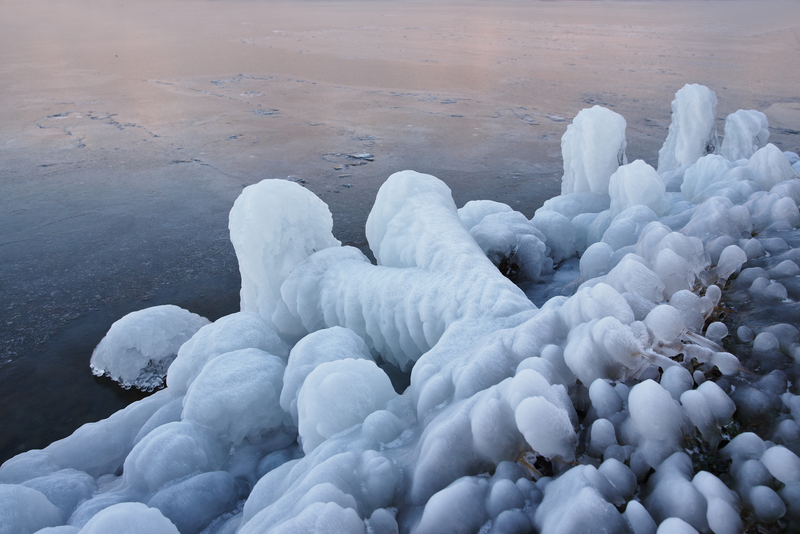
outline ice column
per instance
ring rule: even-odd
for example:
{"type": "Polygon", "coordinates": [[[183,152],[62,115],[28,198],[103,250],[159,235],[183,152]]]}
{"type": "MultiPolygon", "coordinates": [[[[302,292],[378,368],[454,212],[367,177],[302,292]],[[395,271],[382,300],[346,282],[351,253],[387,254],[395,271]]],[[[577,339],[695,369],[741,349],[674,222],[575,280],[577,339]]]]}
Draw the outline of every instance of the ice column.
{"type": "Polygon", "coordinates": [[[627,123],[622,116],[606,108],[595,106],[580,111],[562,137],[561,147],[564,166],[564,175],[562,179],[562,195],[585,192],[607,194],[610,177],[620,165],[628,164],[625,153],[626,145],[625,131],[627,123]]]}
{"type": "Polygon", "coordinates": [[[720,152],[722,156],[729,160],[734,161],[741,159],[748,159],[759,149],[765,146],[769,138],[768,121],[764,113],[754,110],[740,110],[727,116],[724,128],[724,136],[720,152]]]}
{"type": "Polygon", "coordinates": [[[717,152],[718,143],[715,116],[717,100],[715,93],[707,87],[696,84],[687,84],[677,92],[671,105],[672,113],[672,118],[667,138],[659,151],[658,172],[660,174],[694,163],[703,156],[717,152]]]}
{"type": "Polygon", "coordinates": [[[256,311],[271,325],[271,318],[280,297],[280,286],[296,266],[316,251],[341,244],[331,234],[333,224],[332,217],[325,203],[308,190],[295,183],[282,180],[265,180],[257,184],[246,187],[235,202],[229,217],[230,237],[237,255],[242,280],[241,297],[241,311],[256,311]]]}

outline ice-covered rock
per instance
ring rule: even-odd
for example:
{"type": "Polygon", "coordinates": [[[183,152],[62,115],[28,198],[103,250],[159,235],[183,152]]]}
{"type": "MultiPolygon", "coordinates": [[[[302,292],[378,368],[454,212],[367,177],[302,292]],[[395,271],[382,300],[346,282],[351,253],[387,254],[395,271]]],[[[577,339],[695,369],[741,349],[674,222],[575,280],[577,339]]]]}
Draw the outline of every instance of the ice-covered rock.
{"type": "Polygon", "coordinates": [[[717,99],[715,93],[705,86],[694,84],[687,84],[677,92],[671,105],[672,111],[672,118],[667,138],[659,151],[658,168],[659,175],[685,165],[694,164],[700,157],[717,152],[718,142],[716,124],[716,111],[717,99]]]}
{"type": "Polygon", "coordinates": [[[93,373],[97,376],[107,375],[119,383],[124,388],[135,387],[146,391],[150,391],[162,385],[168,368],[175,358],[181,346],[200,329],[210,322],[205,318],[173,305],[161,305],[133,312],[116,321],[93,351],[90,364],[93,373]]]}

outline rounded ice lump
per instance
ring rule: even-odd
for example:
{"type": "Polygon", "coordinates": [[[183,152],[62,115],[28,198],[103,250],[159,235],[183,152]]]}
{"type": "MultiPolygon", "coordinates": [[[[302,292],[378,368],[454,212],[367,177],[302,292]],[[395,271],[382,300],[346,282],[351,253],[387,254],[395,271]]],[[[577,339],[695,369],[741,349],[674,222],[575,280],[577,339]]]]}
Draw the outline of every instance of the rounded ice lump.
{"type": "Polygon", "coordinates": [[[205,318],[173,305],[163,305],[132,312],[115,322],[93,352],[90,363],[93,374],[100,376],[107,375],[126,388],[135,387],[147,391],[155,389],[162,385],[168,368],[176,356],[181,346],[201,328],[210,322],[205,318]]]}

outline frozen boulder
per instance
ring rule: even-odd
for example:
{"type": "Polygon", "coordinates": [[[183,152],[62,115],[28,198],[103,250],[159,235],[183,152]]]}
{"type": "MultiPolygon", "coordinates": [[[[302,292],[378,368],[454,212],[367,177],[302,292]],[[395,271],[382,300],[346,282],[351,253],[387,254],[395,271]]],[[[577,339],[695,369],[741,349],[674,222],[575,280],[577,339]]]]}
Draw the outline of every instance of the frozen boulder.
{"type": "Polygon", "coordinates": [[[177,355],[180,347],[200,329],[210,322],[205,318],[173,305],[163,305],[132,312],[115,322],[93,352],[90,364],[93,374],[97,376],[108,375],[125,388],[136,387],[146,391],[150,391],[162,385],[168,368],[177,355]]]}
{"type": "Polygon", "coordinates": [[[626,145],[625,133],[626,121],[622,116],[606,108],[596,106],[580,111],[563,136],[561,142],[564,165],[564,175],[562,179],[562,195],[588,192],[608,194],[609,179],[619,166],[628,163],[625,153],[626,145]]]}
{"type": "Polygon", "coordinates": [[[677,92],[671,105],[672,111],[672,118],[667,138],[659,151],[658,170],[659,175],[686,165],[694,164],[700,158],[708,154],[714,154],[717,150],[718,142],[716,126],[716,111],[717,99],[715,93],[705,86],[694,84],[687,84],[677,92]]]}

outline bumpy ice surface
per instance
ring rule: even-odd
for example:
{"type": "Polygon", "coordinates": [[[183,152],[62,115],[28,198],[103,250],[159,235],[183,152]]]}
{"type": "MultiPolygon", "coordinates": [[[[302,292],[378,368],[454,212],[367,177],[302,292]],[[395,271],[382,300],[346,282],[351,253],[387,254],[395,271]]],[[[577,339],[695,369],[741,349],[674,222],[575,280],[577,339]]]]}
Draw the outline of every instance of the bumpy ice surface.
{"type": "MultiPolygon", "coordinates": [[[[728,118],[720,146],[714,118],[716,95],[704,86],[685,86],[672,102],[673,121],[656,170],[641,161],[626,163],[625,119],[598,106],[580,113],[565,135],[563,194],[547,202],[531,220],[499,202],[474,201],[457,210],[446,185],[434,177],[407,170],[391,176],[379,192],[367,224],[367,236],[378,265],[332,238],[328,207],[296,183],[268,180],[247,188],[231,211],[230,228],[242,272],[242,311],[205,326],[199,322],[177,348],[163,390],[44,449],[25,452],[0,466],[0,532],[360,533],[687,532],[733,533],[755,528],[777,532],[800,526],[800,331],[800,230],[798,157],[768,144],[766,119],[758,111],[739,111],[728,118]],[[405,391],[395,391],[385,369],[411,375],[405,391]]],[[[103,348],[106,360],[140,369],[146,344],[185,330],[135,316],[112,327],[118,342],[103,348]]]]}

